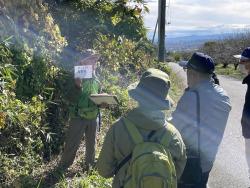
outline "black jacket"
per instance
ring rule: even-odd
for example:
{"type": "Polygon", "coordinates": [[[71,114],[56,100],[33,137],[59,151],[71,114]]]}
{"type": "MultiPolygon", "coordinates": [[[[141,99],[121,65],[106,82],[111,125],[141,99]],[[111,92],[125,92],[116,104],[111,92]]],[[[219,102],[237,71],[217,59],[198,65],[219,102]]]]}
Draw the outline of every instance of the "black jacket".
{"type": "Polygon", "coordinates": [[[247,84],[247,90],[245,98],[245,102],[243,110],[241,122],[242,126],[242,132],[244,137],[246,138],[250,138],[250,74],[244,78],[243,83],[243,84],[247,84]]]}

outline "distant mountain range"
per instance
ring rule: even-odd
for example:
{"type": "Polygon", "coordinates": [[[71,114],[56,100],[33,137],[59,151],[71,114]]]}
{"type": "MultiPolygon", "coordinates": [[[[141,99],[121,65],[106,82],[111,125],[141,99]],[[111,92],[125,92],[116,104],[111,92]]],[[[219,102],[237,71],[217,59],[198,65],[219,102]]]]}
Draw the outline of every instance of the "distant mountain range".
{"type": "MultiPolygon", "coordinates": [[[[216,25],[218,26],[211,27],[207,27],[196,29],[187,29],[169,28],[171,27],[166,28],[166,49],[169,51],[181,51],[194,50],[200,48],[205,42],[222,40],[228,38],[242,34],[249,33],[250,33],[250,25],[245,25],[244,27],[236,25],[216,25]]],[[[153,36],[153,31],[149,29],[147,35],[150,40],[152,40],[153,36]]],[[[155,38],[154,43],[157,43],[158,39],[157,38],[157,33],[155,38]]]]}
{"type": "Polygon", "coordinates": [[[195,35],[180,37],[176,37],[170,38],[172,37],[166,37],[166,49],[169,51],[175,51],[192,50],[197,49],[201,47],[205,42],[212,41],[217,41],[225,39],[233,36],[233,34],[231,33],[225,33],[223,34],[202,35],[195,35]]]}
{"type": "MultiPolygon", "coordinates": [[[[221,24],[219,25],[209,26],[199,27],[191,26],[189,27],[171,26],[166,27],[166,46],[167,50],[172,51],[189,50],[193,50],[198,48],[202,46],[205,42],[210,41],[214,41],[221,40],[241,34],[250,33],[250,24],[246,25],[247,24],[221,24]]],[[[148,29],[148,34],[147,34],[149,39],[152,40],[154,28],[150,27],[148,29]]],[[[157,32],[156,34],[156,39],[155,37],[154,43],[157,43],[157,32]]]]}
{"type": "MultiPolygon", "coordinates": [[[[167,51],[183,51],[194,50],[200,48],[205,42],[212,41],[216,41],[225,39],[233,36],[235,34],[231,33],[213,34],[201,34],[195,33],[190,35],[184,36],[166,36],[165,43],[166,41],[166,47],[167,51]]],[[[153,34],[150,34],[149,32],[148,37],[150,39],[152,39],[153,34]]],[[[157,40],[157,36],[154,41],[154,43],[156,43],[158,39],[157,40]]]]}

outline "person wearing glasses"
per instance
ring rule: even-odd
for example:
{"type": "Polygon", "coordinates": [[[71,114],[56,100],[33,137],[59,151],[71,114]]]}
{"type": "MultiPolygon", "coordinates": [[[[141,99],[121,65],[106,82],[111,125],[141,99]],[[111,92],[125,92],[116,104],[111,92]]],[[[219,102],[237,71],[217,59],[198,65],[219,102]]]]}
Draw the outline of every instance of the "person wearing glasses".
{"type": "Polygon", "coordinates": [[[187,149],[187,163],[177,188],[206,188],[210,172],[213,166],[217,152],[223,136],[231,107],[229,98],[223,88],[219,85],[219,81],[214,72],[215,68],[213,58],[203,53],[197,52],[192,55],[188,62],[182,62],[180,65],[187,71],[187,82],[188,88],[187,88],[177,104],[176,110],[172,114],[172,118],[170,122],[179,130],[187,149]]]}
{"type": "Polygon", "coordinates": [[[242,132],[243,136],[245,139],[245,143],[246,161],[247,159],[249,177],[250,179],[250,86],[249,88],[250,82],[250,47],[246,47],[248,48],[244,49],[241,55],[234,55],[235,58],[239,59],[239,70],[245,75],[246,75],[242,82],[243,84],[247,84],[247,91],[245,97],[245,103],[243,109],[241,121],[242,128],[242,132]]]}

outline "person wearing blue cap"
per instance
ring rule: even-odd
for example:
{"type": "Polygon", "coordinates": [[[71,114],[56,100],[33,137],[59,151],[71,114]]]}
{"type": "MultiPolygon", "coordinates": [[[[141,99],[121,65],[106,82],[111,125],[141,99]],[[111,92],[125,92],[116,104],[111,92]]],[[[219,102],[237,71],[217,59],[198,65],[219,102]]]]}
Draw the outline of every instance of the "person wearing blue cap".
{"type": "Polygon", "coordinates": [[[235,58],[239,59],[239,68],[242,73],[247,76],[243,79],[243,84],[247,84],[247,91],[245,97],[245,103],[243,109],[241,121],[242,128],[242,132],[243,136],[245,139],[245,143],[246,161],[247,159],[249,177],[250,179],[250,47],[246,47],[248,48],[244,49],[241,55],[234,55],[235,58]]]}
{"type": "Polygon", "coordinates": [[[187,70],[187,81],[188,87],[179,101],[175,110],[172,114],[171,122],[178,129],[181,134],[187,149],[187,163],[181,178],[178,184],[178,188],[206,188],[210,172],[212,168],[218,149],[219,145],[221,142],[231,107],[229,98],[226,93],[219,84],[219,81],[214,72],[215,67],[213,59],[209,56],[200,52],[196,52],[192,56],[190,60],[186,62],[182,62],[181,66],[187,70]]]}

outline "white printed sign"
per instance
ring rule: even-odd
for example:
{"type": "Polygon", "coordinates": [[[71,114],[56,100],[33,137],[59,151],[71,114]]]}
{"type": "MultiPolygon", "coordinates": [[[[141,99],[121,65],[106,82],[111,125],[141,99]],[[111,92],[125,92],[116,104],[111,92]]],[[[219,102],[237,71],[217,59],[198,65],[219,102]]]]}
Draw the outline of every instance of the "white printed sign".
{"type": "Polygon", "coordinates": [[[74,77],[76,78],[85,79],[92,78],[93,72],[92,65],[85,65],[81,66],[74,66],[74,72],[75,70],[74,77]]]}

